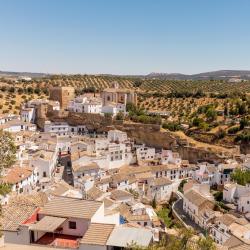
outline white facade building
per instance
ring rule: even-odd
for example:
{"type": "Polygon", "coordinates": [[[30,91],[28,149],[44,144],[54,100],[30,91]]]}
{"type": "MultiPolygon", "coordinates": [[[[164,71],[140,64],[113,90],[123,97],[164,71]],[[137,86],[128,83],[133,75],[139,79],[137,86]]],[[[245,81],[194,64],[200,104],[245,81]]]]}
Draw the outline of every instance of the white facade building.
{"type": "Polygon", "coordinates": [[[55,170],[55,168],[57,161],[57,152],[55,151],[51,151],[41,150],[36,152],[31,156],[30,161],[30,165],[33,169],[34,167],[38,173],[38,180],[40,180],[43,178],[51,178],[55,170]]]}
{"type": "Polygon", "coordinates": [[[29,122],[34,123],[35,119],[35,108],[22,108],[20,113],[21,119],[21,120],[25,122],[29,122]]]}
{"type": "Polygon", "coordinates": [[[137,159],[138,161],[147,160],[151,160],[155,159],[155,148],[147,147],[144,145],[140,146],[136,148],[136,153],[137,159]]]}
{"type": "Polygon", "coordinates": [[[107,137],[110,143],[111,142],[124,142],[128,140],[127,133],[119,130],[110,130],[109,132],[108,130],[108,135],[107,137]]]}
{"type": "Polygon", "coordinates": [[[69,134],[69,127],[68,123],[64,122],[59,122],[55,123],[50,121],[45,121],[44,128],[44,132],[52,133],[56,134],[60,136],[67,135],[69,134]]]}
{"type": "Polygon", "coordinates": [[[106,114],[104,113],[111,114],[113,116],[114,116],[121,112],[121,113],[125,113],[126,111],[126,106],[123,104],[117,103],[119,104],[110,104],[102,107],[102,113],[106,114]]]}
{"type": "Polygon", "coordinates": [[[70,101],[68,106],[68,110],[71,111],[79,113],[91,113],[100,114],[102,109],[102,106],[101,99],[96,97],[83,96],[79,96],[74,99],[75,100],[70,101]]]}
{"type": "Polygon", "coordinates": [[[36,186],[36,182],[37,184],[38,177],[36,169],[31,168],[26,166],[25,167],[15,166],[9,169],[8,169],[7,173],[2,177],[2,181],[7,184],[11,185],[11,191],[17,194],[22,194],[20,193],[29,194],[36,186]]]}
{"type": "Polygon", "coordinates": [[[0,129],[3,129],[3,131],[11,132],[12,133],[24,131],[36,131],[37,128],[35,124],[30,124],[32,123],[22,121],[18,119],[14,120],[7,121],[5,124],[0,125],[0,129]]]}

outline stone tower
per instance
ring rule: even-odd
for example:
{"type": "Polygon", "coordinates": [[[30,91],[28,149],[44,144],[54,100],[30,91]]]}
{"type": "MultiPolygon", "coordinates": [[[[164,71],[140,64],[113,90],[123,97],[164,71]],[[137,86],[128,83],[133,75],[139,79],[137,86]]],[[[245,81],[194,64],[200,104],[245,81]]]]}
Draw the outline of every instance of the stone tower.
{"type": "Polygon", "coordinates": [[[61,109],[66,109],[68,106],[70,100],[74,99],[75,95],[75,92],[73,87],[65,87],[59,86],[61,87],[54,87],[50,88],[50,100],[59,101],[61,109]]]}

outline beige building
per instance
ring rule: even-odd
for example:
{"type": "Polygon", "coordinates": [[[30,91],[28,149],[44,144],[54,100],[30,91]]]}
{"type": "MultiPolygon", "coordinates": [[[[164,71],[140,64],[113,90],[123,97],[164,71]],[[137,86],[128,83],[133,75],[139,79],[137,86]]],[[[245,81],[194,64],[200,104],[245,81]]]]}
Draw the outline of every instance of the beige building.
{"type": "Polygon", "coordinates": [[[69,103],[75,96],[75,92],[73,87],[66,87],[60,86],[58,87],[54,87],[50,88],[50,100],[57,101],[59,101],[62,109],[66,109],[67,108],[69,103]]]}
{"type": "Polygon", "coordinates": [[[132,103],[136,105],[137,105],[137,95],[133,89],[125,89],[119,88],[119,84],[118,83],[114,83],[113,86],[113,88],[108,88],[103,90],[101,94],[102,101],[102,105],[105,106],[112,104],[123,104],[126,106],[127,103],[132,103]]]}

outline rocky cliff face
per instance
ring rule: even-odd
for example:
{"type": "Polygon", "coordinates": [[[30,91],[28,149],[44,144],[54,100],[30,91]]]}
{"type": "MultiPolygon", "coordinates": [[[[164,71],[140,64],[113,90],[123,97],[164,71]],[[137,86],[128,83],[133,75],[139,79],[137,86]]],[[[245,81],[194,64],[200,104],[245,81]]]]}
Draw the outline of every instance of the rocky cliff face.
{"type": "Polygon", "coordinates": [[[213,150],[209,147],[198,147],[176,136],[170,131],[165,131],[161,130],[159,125],[131,124],[126,124],[120,125],[115,125],[109,128],[111,129],[115,128],[127,132],[129,137],[134,139],[138,143],[145,143],[146,145],[158,148],[170,149],[179,153],[182,159],[188,160],[192,163],[195,163],[200,160],[205,161],[223,162],[226,157],[232,157],[237,150],[226,149],[222,151],[218,150],[217,151],[213,150]]]}
{"type": "Polygon", "coordinates": [[[195,163],[200,160],[205,161],[223,162],[226,157],[232,157],[233,155],[238,153],[237,149],[218,148],[214,149],[208,143],[206,147],[198,147],[192,143],[189,143],[188,141],[177,136],[170,131],[162,130],[159,125],[144,124],[128,123],[124,123],[116,121],[112,121],[112,118],[109,116],[102,116],[98,114],[89,114],[83,113],[65,112],[66,113],[49,112],[47,115],[48,119],[52,121],[63,121],[68,122],[71,126],[81,125],[85,125],[89,128],[96,131],[100,132],[104,132],[113,129],[118,129],[123,131],[127,133],[130,138],[134,139],[136,143],[143,143],[151,147],[169,149],[178,152],[183,159],[188,160],[192,163],[195,163]]]}
{"type": "Polygon", "coordinates": [[[136,143],[143,143],[149,146],[157,148],[162,148],[171,149],[175,147],[177,142],[176,140],[170,133],[166,132],[160,132],[160,126],[158,125],[137,124],[126,124],[128,123],[121,125],[115,125],[114,127],[117,129],[127,132],[128,136],[136,141],[136,143]]]}

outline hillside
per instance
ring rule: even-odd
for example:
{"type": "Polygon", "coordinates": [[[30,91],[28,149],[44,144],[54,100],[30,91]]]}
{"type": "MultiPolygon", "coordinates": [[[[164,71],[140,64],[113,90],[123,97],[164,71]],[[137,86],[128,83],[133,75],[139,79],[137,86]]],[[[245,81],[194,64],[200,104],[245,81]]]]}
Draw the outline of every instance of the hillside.
{"type": "Polygon", "coordinates": [[[217,80],[228,80],[232,78],[234,78],[246,80],[250,80],[250,70],[218,70],[220,71],[215,71],[202,73],[189,75],[177,73],[169,73],[171,74],[165,73],[151,73],[145,76],[145,78],[150,79],[174,80],[208,80],[212,79],[217,80]]]}
{"type": "MultiPolygon", "coordinates": [[[[123,75],[101,74],[97,76],[109,77],[132,78],[148,79],[169,80],[228,80],[232,78],[240,79],[245,80],[250,80],[250,70],[217,70],[219,71],[204,72],[196,74],[192,74],[172,73],[159,73],[153,72],[149,74],[145,75],[123,75]]],[[[50,77],[53,75],[51,74],[43,73],[21,72],[4,71],[0,71],[0,77],[2,76],[17,77],[22,76],[26,76],[34,78],[50,77]]],[[[68,76],[74,76],[69,74],[68,76]]]]}
{"type": "MultiPolygon", "coordinates": [[[[147,108],[155,110],[167,110],[171,111],[171,107],[184,108],[178,105],[179,101],[184,98],[189,101],[192,105],[197,105],[201,102],[203,105],[212,101],[208,99],[197,103],[195,100],[185,98],[190,97],[196,93],[201,93],[203,97],[205,92],[207,96],[216,94],[225,97],[225,95],[235,95],[247,93],[250,93],[250,81],[235,83],[230,83],[226,81],[206,80],[187,81],[181,80],[144,79],[133,77],[126,77],[107,75],[51,75],[41,78],[35,78],[31,81],[17,81],[16,78],[4,77],[0,77],[0,93],[1,97],[0,104],[0,112],[8,112],[8,110],[18,112],[18,107],[22,101],[28,100],[34,97],[48,96],[49,87],[61,85],[62,86],[73,86],[79,94],[83,92],[94,91],[100,91],[107,87],[111,87],[114,81],[118,82],[121,88],[133,88],[138,92],[139,98],[139,104],[147,108]],[[150,97],[154,98],[148,106],[148,102],[150,97]],[[171,99],[176,99],[173,97],[178,97],[176,102],[172,102],[171,99]]],[[[188,108],[187,102],[183,101],[183,105],[188,108]]]]}
{"type": "Polygon", "coordinates": [[[24,72],[20,72],[4,71],[0,71],[0,77],[17,77],[24,76],[33,78],[37,78],[48,77],[49,75],[45,73],[38,73],[24,72]]]}
{"type": "Polygon", "coordinates": [[[72,86],[76,89],[81,90],[87,88],[93,87],[97,90],[101,90],[108,87],[112,86],[112,83],[115,81],[119,83],[120,87],[125,88],[134,88],[141,92],[158,92],[164,94],[174,92],[193,92],[201,91],[207,93],[227,93],[242,92],[240,93],[250,92],[250,81],[248,81],[233,83],[221,80],[171,80],[149,79],[144,79],[133,77],[127,77],[107,75],[54,75],[49,77],[37,78],[29,82],[17,82],[13,80],[9,79],[7,80],[2,78],[0,81],[1,86],[3,84],[10,86],[8,87],[14,86],[19,87],[25,86],[26,88],[30,85],[33,88],[39,87],[39,88],[43,87],[47,88],[51,86],[61,85],[64,86],[72,86]]]}

